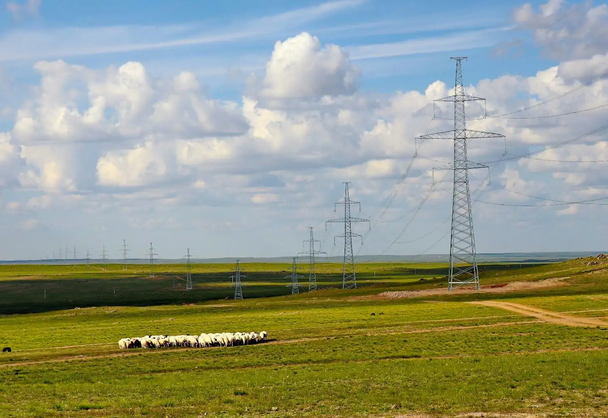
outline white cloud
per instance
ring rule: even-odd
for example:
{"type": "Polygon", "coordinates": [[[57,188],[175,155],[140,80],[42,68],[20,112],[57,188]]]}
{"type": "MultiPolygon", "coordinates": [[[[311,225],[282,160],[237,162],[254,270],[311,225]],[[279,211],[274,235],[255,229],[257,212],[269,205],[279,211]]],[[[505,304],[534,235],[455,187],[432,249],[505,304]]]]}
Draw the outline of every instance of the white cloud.
{"type": "MultiPolygon", "coordinates": [[[[360,6],[366,0],[338,0],[301,8],[278,14],[225,23],[220,26],[209,28],[209,22],[183,25],[138,26],[140,25],[96,27],[64,27],[41,30],[18,30],[10,32],[0,38],[0,62],[29,60],[52,59],[91,55],[176,48],[188,46],[206,45],[249,40],[256,38],[276,39],[277,31],[293,33],[294,28],[319,20],[340,12],[360,6]]],[[[25,4],[11,2],[7,3],[7,9],[17,17],[36,13],[41,0],[26,0],[25,4]]]]}
{"type": "Polygon", "coordinates": [[[35,229],[39,226],[40,222],[38,220],[34,219],[29,219],[19,223],[19,228],[23,230],[31,230],[35,229]]]}
{"type": "Polygon", "coordinates": [[[334,96],[355,93],[359,72],[352,64],[347,53],[343,52],[337,45],[327,45],[323,48],[318,38],[305,32],[283,42],[277,40],[270,60],[266,66],[266,73],[262,82],[261,95],[268,98],[285,99],[310,98],[316,99],[325,96],[334,96]]]}
{"type": "Polygon", "coordinates": [[[597,54],[604,54],[608,45],[608,5],[604,4],[593,7],[591,1],[565,7],[562,0],[551,0],[539,6],[539,12],[536,12],[531,4],[527,3],[515,10],[514,19],[521,29],[534,31],[534,40],[551,58],[560,60],[589,58],[597,54]]]}
{"type": "Polygon", "coordinates": [[[251,197],[251,202],[252,202],[256,204],[261,204],[274,203],[280,201],[280,196],[276,194],[273,194],[268,193],[264,194],[256,194],[251,197]]]}
{"type": "Polygon", "coordinates": [[[5,4],[7,9],[15,20],[20,20],[27,16],[38,16],[39,10],[41,4],[41,0],[25,0],[25,3],[18,3],[13,1],[9,1],[5,4]]]}

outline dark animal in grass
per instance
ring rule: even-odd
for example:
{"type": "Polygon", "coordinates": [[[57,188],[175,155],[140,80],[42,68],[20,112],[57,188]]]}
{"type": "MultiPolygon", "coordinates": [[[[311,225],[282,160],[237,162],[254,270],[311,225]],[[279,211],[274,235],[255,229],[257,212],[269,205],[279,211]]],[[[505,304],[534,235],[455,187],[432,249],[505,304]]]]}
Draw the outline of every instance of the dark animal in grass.
{"type": "Polygon", "coordinates": [[[375,313],[371,313],[371,316],[375,316],[375,313]]]}
{"type": "Polygon", "coordinates": [[[5,352],[10,352],[8,353],[12,352],[11,348],[9,347],[4,347],[2,350],[3,354],[5,352]]]}

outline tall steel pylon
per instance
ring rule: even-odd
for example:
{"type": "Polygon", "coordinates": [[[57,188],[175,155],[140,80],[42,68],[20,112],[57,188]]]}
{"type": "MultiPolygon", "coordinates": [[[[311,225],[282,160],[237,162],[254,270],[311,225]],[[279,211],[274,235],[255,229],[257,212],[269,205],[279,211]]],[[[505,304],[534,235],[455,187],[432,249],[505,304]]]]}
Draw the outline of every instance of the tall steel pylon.
{"type": "Polygon", "coordinates": [[[190,250],[188,247],[186,257],[187,261],[187,265],[186,284],[186,290],[189,290],[188,291],[193,289],[192,281],[191,266],[191,259],[190,250]]]}
{"type": "Polygon", "coordinates": [[[107,267],[107,253],[105,247],[106,246],[103,246],[102,253],[102,258],[103,268],[106,269],[107,267]]]}
{"type": "Polygon", "coordinates": [[[439,99],[437,101],[454,103],[454,130],[439,132],[416,137],[419,139],[449,139],[454,141],[454,153],[453,164],[446,169],[454,171],[451,229],[448,287],[449,291],[456,287],[473,284],[479,290],[479,275],[476,257],[476,251],[471,204],[469,181],[469,169],[490,168],[486,165],[470,161],[467,154],[467,139],[478,138],[504,138],[504,135],[488,132],[471,130],[466,128],[465,102],[476,101],[485,101],[484,98],[466,95],[463,83],[462,62],[468,57],[451,57],[456,63],[456,71],[454,95],[439,99]]]}
{"type": "Polygon", "coordinates": [[[299,253],[299,255],[309,255],[309,279],[308,283],[309,287],[309,291],[317,290],[316,271],[316,256],[323,254],[327,255],[327,253],[316,249],[315,247],[315,243],[319,243],[319,248],[322,241],[314,239],[314,227],[309,227],[309,232],[310,236],[309,240],[304,240],[303,243],[309,243],[309,250],[299,253]]]}
{"type": "Polygon", "coordinates": [[[299,287],[302,286],[298,283],[298,279],[303,276],[298,275],[297,268],[297,257],[293,257],[292,270],[291,274],[286,277],[291,278],[291,287],[292,295],[297,294],[299,294],[299,287]]]}
{"type": "Polygon", "coordinates": [[[147,255],[149,256],[149,260],[150,268],[149,277],[154,278],[152,277],[155,277],[153,266],[154,268],[154,256],[157,255],[159,255],[154,252],[155,250],[152,242],[150,242],[150,245],[149,252],[147,255]]]}
{"type": "Polygon", "coordinates": [[[355,266],[353,251],[353,237],[361,237],[361,235],[352,232],[352,222],[368,222],[370,229],[371,225],[369,219],[360,218],[351,216],[351,205],[358,205],[361,212],[361,206],[360,202],[350,200],[349,186],[350,182],[344,182],[345,186],[345,191],[344,200],[334,204],[334,212],[336,212],[336,208],[339,204],[344,206],[344,216],[339,218],[333,219],[326,221],[326,231],[328,223],[344,223],[344,234],[336,236],[333,241],[335,245],[335,238],[344,238],[343,278],[343,289],[357,289],[355,266]]]}
{"type": "Polygon", "coordinates": [[[243,299],[242,289],[241,284],[241,278],[246,276],[241,276],[240,264],[240,260],[236,260],[236,266],[232,276],[230,276],[232,283],[235,288],[234,299],[243,299]]]}
{"type": "Polygon", "coordinates": [[[129,251],[127,244],[125,239],[123,239],[122,253],[123,257],[123,270],[127,270],[127,254],[129,251]]]}

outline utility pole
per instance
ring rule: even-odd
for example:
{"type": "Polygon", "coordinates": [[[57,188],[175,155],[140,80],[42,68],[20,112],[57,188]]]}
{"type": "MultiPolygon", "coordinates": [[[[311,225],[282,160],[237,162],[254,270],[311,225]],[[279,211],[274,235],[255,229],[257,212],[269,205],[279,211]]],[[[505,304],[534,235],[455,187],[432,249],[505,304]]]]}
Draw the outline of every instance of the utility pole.
{"type": "Polygon", "coordinates": [[[309,255],[309,291],[317,290],[316,273],[316,256],[323,254],[327,255],[327,253],[319,250],[317,251],[315,247],[315,243],[319,243],[319,248],[321,243],[320,240],[315,240],[313,231],[314,227],[310,226],[309,229],[310,239],[303,241],[304,244],[307,243],[309,244],[309,250],[300,253],[300,255],[309,255]]]}
{"type": "Polygon", "coordinates": [[[234,299],[241,300],[243,299],[242,289],[241,282],[241,278],[246,276],[241,275],[240,264],[240,260],[236,260],[236,266],[234,272],[233,270],[233,275],[230,276],[232,283],[235,288],[234,299]]]}
{"type": "Polygon", "coordinates": [[[300,286],[298,282],[298,278],[301,277],[297,272],[297,259],[295,256],[293,259],[292,269],[292,273],[288,276],[286,277],[291,278],[291,285],[292,295],[297,294],[299,294],[299,288],[300,286]]]}
{"type": "Polygon", "coordinates": [[[149,257],[150,266],[150,270],[149,277],[151,277],[151,278],[155,277],[153,268],[154,264],[154,256],[159,254],[154,253],[154,249],[153,244],[154,243],[150,242],[150,247],[148,255],[149,257]]]}
{"type": "Polygon", "coordinates": [[[466,128],[465,102],[476,101],[485,101],[484,98],[466,95],[463,83],[462,62],[468,57],[451,57],[456,63],[455,89],[454,95],[436,100],[442,102],[452,102],[454,106],[454,130],[428,134],[416,138],[419,139],[446,139],[454,141],[454,157],[452,166],[441,168],[454,171],[450,250],[450,261],[448,281],[448,289],[452,290],[456,287],[472,284],[479,290],[479,276],[476,253],[469,182],[469,169],[490,169],[487,165],[469,161],[467,153],[467,139],[478,138],[505,138],[501,134],[489,132],[470,130],[466,128]]]}
{"type": "Polygon", "coordinates": [[[191,259],[190,250],[188,247],[186,257],[187,261],[187,265],[186,286],[186,290],[192,290],[193,288],[192,282],[191,265],[191,259]]]}
{"type": "Polygon", "coordinates": [[[103,268],[106,269],[107,267],[107,253],[104,245],[103,247],[102,254],[102,258],[103,268]]]}
{"type": "Polygon", "coordinates": [[[127,259],[128,247],[124,238],[123,241],[123,246],[122,250],[123,256],[123,270],[127,270],[127,259]]]}
{"type": "Polygon", "coordinates": [[[351,205],[359,205],[359,213],[361,210],[361,206],[360,202],[350,200],[349,186],[350,182],[344,182],[345,186],[345,191],[344,200],[334,204],[334,212],[336,212],[336,208],[339,204],[344,206],[344,216],[339,218],[333,219],[326,221],[326,231],[328,223],[344,223],[344,234],[336,236],[333,241],[335,245],[335,238],[344,238],[343,276],[343,289],[357,289],[356,278],[355,265],[353,253],[353,237],[361,237],[361,235],[352,232],[352,222],[367,222],[371,228],[370,220],[351,216],[351,205]]]}

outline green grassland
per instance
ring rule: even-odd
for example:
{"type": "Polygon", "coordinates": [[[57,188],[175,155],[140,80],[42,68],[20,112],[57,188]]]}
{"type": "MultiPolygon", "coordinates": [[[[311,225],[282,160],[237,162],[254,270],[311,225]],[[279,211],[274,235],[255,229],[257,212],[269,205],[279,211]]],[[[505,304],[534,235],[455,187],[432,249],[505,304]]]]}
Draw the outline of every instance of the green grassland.
{"type": "Polygon", "coordinates": [[[244,263],[244,301],[231,300],[230,272],[232,265],[193,265],[194,291],[185,291],[185,265],[155,265],[156,277],[149,279],[147,266],[106,266],[0,266],[0,346],[10,346],[13,352],[0,354],[0,417],[141,417],[258,416],[291,417],[322,416],[443,417],[464,416],[537,417],[608,417],[608,327],[584,327],[555,325],[497,308],[467,303],[482,300],[503,300],[575,316],[608,317],[608,264],[592,265],[585,259],[520,269],[519,265],[482,266],[482,284],[489,286],[563,278],[560,286],[517,289],[501,293],[456,292],[397,299],[378,297],[381,292],[445,288],[445,265],[374,263],[358,265],[359,290],[340,290],[341,265],[323,264],[318,266],[319,291],[291,296],[288,276],[290,264],[244,263]],[[119,338],[145,335],[268,330],[271,341],[257,345],[222,348],[179,348],[148,350],[119,350],[116,343],[119,338]]]}

